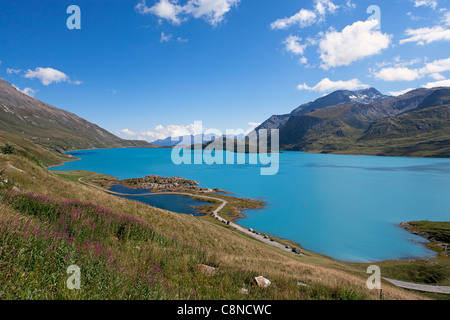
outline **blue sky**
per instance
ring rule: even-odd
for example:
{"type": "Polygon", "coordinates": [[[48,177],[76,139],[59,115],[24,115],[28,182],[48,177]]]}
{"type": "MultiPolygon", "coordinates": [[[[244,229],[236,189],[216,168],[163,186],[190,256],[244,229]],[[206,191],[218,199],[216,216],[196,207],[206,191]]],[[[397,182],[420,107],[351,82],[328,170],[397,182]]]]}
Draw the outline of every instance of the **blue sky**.
{"type": "Polygon", "coordinates": [[[425,86],[450,85],[450,15],[449,0],[395,0],[391,1],[321,0],[144,0],[73,0],[31,1],[0,1],[0,77],[13,84],[20,90],[57,107],[70,111],[124,138],[152,140],[165,137],[181,128],[189,129],[194,121],[203,121],[204,127],[224,130],[237,128],[248,129],[251,124],[260,123],[273,114],[288,113],[298,106],[338,89],[361,89],[372,86],[384,93],[397,95],[407,89],[425,86]],[[81,30],[69,30],[66,25],[68,7],[73,4],[81,8],[81,30]],[[370,19],[367,10],[373,4],[380,8],[381,21],[370,19]]]}

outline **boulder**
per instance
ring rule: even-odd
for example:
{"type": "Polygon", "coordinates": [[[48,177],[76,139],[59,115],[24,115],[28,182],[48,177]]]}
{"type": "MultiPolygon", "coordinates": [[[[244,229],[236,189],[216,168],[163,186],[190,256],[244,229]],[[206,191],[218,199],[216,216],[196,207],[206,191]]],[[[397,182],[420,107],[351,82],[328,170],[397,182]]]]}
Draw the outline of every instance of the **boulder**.
{"type": "Polygon", "coordinates": [[[214,275],[216,273],[217,269],[213,267],[202,264],[198,264],[198,266],[200,270],[203,274],[210,275],[214,275]]]}
{"type": "Polygon", "coordinates": [[[240,292],[240,294],[244,295],[248,295],[249,293],[248,289],[242,288],[241,288],[239,292],[240,292]]]}
{"type": "Polygon", "coordinates": [[[255,278],[255,281],[258,286],[262,288],[266,288],[270,286],[271,284],[270,280],[267,279],[262,276],[260,276],[255,278]]]}

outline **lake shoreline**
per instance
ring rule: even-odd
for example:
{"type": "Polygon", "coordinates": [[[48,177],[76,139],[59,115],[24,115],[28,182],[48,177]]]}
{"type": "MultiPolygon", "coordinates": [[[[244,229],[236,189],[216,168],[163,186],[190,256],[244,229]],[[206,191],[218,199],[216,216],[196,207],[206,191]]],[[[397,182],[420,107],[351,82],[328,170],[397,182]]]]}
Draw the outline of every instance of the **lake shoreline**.
{"type": "MultiPolygon", "coordinates": [[[[268,238],[284,245],[288,245],[292,248],[296,248],[304,255],[315,255],[337,262],[352,265],[362,265],[377,263],[400,262],[426,260],[428,261],[434,258],[429,258],[425,259],[419,258],[406,257],[399,259],[382,260],[366,262],[354,262],[336,259],[330,256],[316,252],[311,251],[306,249],[301,245],[289,239],[281,238],[265,233],[261,233],[252,229],[255,234],[262,237],[267,236],[268,238]]],[[[199,194],[189,193],[182,194],[179,192],[174,192],[169,191],[165,192],[149,193],[148,195],[177,195],[188,197],[198,201],[204,201],[209,202],[208,199],[201,198],[206,194],[199,194]]],[[[224,217],[223,214],[217,214],[220,221],[230,221],[237,225],[243,229],[247,229],[247,228],[235,221],[237,220],[245,218],[245,214],[241,212],[248,210],[258,210],[264,207],[259,208],[244,208],[240,210],[239,217],[224,217]]],[[[79,182],[96,188],[109,194],[119,196],[124,196],[125,194],[118,193],[107,189],[103,189],[102,187],[85,182],[80,177],[79,182]]],[[[212,205],[202,205],[194,208],[200,208],[207,206],[206,212],[200,211],[198,217],[211,215],[213,209],[209,207],[216,207],[216,202],[212,205]]],[[[404,229],[403,226],[409,224],[406,222],[395,225],[404,229]]],[[[133,201],[138,201],[148,206],[155,207],[151,205],[135,199],[129,199],[133,201]]],[[[129,196],[144,196],[147,194],[129,194],[129,196]]],[[[230,198],[241,199],[236,197],[226,196],[230,198]]],[[[217,194],[213,193],[208,195],[216,196],[217,194]]],[[[427,239],[424,236],[417,234],[425,239],[427,239]]],[[[185,214],[183,213],[173,212],[179,214],[185,214]]],[[[421,244],[426,245],[426,243],[422,243],[421,244]]],[[[69,171],[65,173],[71,173],[69,171]]],[[[112,177],[112,178],[116,179],[118,178],[112,177]]],[[[91,172],[97,174],[97,173],[91,172]]],[[[165,209],[159,208],[165,210],[165,209]]]]}
{"type": "MultiPolygon", "coordinates": [[[[258,210],[263,209],[266,203],[262,201],[252,199],[242,199],[247,201],[249,200],[259,202],[259,205],[238,208],[233,214],[226,217],[224,217],[218,213],[219,220],[232,222],[244,229],[246,228],[235,221],[247,217],[242,213],[247,210],[258,210]]],[[[77,181],[99,189],[107,193],[119,196],[124,196],[108,189],[113,185],[117,184],[124,187],[134,189],[141,189],[139,185],[135,186],[134,188],[128,183],[120,183],[123,181],[132,181],[144,178],[132,178],[120,180],[118,178],[107,175],[113,180],[102,186],[94,185],[84,182],[80,177],[77,181]],[[103,188],[107,186],[107,190],[103,188]]],[[[275,239],[287,246],[294,248],[298,248],[299,252],[305,252],[312,253],[293,241],[288,239],[281,239],[265,233],[254,232],[263,237],[266,236],[270,239],[275,239]]],[[[204,193],[205,194],[212,194],[215,196],[219,196],[241,200],[242,198],[232,196],[233,193],[219,189],[209,189],[212,190],[216,190],[224,194],[214,192],[204,193]]],[[[209,214],[214,215],[210,212],[214,211],[207,205],[202,205],[194,208],[198,209],[198,214],[206,216],[209,214]]],[[[202,196],[202,194],[198,195],[192,193],[189,195],[183,195],[196,200],[202,199],[195,196],[202,196]]],[[[77,150],[80,151],[103,150],[111,150],[109,149],[88,149],[84,150],[77,150]]],[[[82,160],[83,159],[74,157],[74,159],[70,161],[64,161],[62,165],[66,162],[82,160]]],[[[317,253],[313,253],[333,260],[333,258],[317,253]]],[[[54,165],[46,168],[47,170],[61,165],[54,165]]],[[[91,173],[103,176],[105,175],[91,171],[91,173]]],[[[171,191],[167,191],[167,195],[171,195],[171,191]]],[[[70,171],[63,171],[66,173],[70,173],[70,171]]],[[[138,194],[129,196],[139,196],[138,194]]],[[[117,149],[125,149],[123,148],[114,148],[117,149]]],[[[153,193],[153,190],[149,190],[153,193]]],[[[163,193],[158,195],[164,195],[163,193]]],[[[204,201],[208,202],[207,199],[204,201]]],[[[144,203],[145,204],[151,206],[151,205],[144,203]]]]}
{"type": "MultiPolygon", "coordinates": [[[[201,194],[174,192],[169,191],[163,192],[143,194],[125,194],[114,191],[86,182],[81,177],[77,179],[82,184],[96,188],[106,193],[120,197],[126,197],[128,196],[137,198],[141,196],[174,195],[184,196],[192,198],[196,200],[202,199],[207,202],[210,200],[223,202],[223,203],[214,210],[210,209],[208,214],[195,216],[210,216],[216,219],[216,220],[236,229],[241,232],[258,240],[269,245],[276,247],[286,252],[297,254],[301,256],[305,256],[307,251],[292,241],[284,239],[278,239],[267,234],[262,234],[251,229],[248,229],[241,225],[237,224],[232,220],[224,218],[219,213],[230,203],[226,200],[221,198],[215,198],[201,194]]],[[[137,199],[127,199],[140,202],[151,207],[153,206],[137,199]]],[[[234,199],[247,201],[250,199],[244,199],[226,196],[225,197],[234,199]]],[[[260,209],[258,208],[244,208],[241,210],[256,209],[260,209]]],[[[167,209],[158,208],[165,211],[167,209]]],[[[218,204],[213,202],[215,206],[218,204]]],[[[173,213],[182,214],[175,212],[173,213]]],[[[204,207],[204,205],[199,207],[204,207]]]]}
{"type": "MultiPolygon", "coordinates": [[[[181,177],[185,176],[198,181],[202,181],[202,184],[208,186],[218,181],[220,182],[220,187],[227,190],[231,187],[233,194],[244,194],[251,199],[260,199],[267,202],[265,199],[283,199],[284,203],[292,207],[280,206],[280,203],[270,202],[277,205],[263,206],[265,210],[263,213],[269,213],[282,212],[287,211],[282,215],[287,219],[294,219],[301,218],[300,221],[313,219],[313,221],[308,221],[309,224],[315,221],[314,217],[318,212],[317,201],[319,197],[317,192],[313,191],[318,187],[313,184],[312,189],[309,187],[303,190],[312,190],[305,193],[299,190],[300,200],[294,200],[297,198],[288,197],[291,193],[286,193],[279,195],[280,191],[285,190],[284,180],[283,175],[274,180],[267,180],[271,184],[262,183],[258,185],[254,184],[264,180],[253,175],[252,166],[238,167],[236,169],[225,166],[221,167],[217,174],[212,175],[207,171],[200,170],[192,166],[182,170],[166,162],[170,160],[170,149],[163,148],[153,149],[141,149],[144,154],[144,158],[142,156],[140,150],[134,151],[138,148],[133,148],[134,150],[127,151],[95,152],[87,154],[84,158],[88,159],[89,165],[81,165],[71,164],[69,160],[67,168],[74,168],[71,170],[77,170],[77,168],[91,168],[100,172],[105,172],[99,164],[104,162],[113,164],[119,161],[131,161],[133,164],[133,159],[148,159],[148,160],[137,162],[134,166],[130,167],[132,170],[121,171],[120,166],[114,165],[110,168],[114,170],[106,170],[113,175],[117,175],[123,178],[136,177],[140,173],[154,172],[162,177],[171,174],[181,177]],[[233,174],[241,172],[245,175],[235,177],[239,180],[229,179],[228,173],[233,174]],[[246,183],[243,189],[239,179],[245,179],[241,182],[249,181],[251,183],[246,183]],[[293,211],[298,212],[296,216],[292,216],[293,211]],[[253,176],[249,177],[245,176],[247,172],[253,176]],[[276,194],[271,193],[272,189],[276,194]],[[233,182],[238,182],[238,186],[233,182]],[[278,183],[281,179],[282,184],[278,183]],[[138,169],[143,165],[142,169],[138,169]],[[259,197],[254,195],[261,195],[259,197]],[[223,177],[222,172],[225,174],[223,177]]],[[[442,171],[447,172],[449,167],[444,163],[445,166],[438,167],[441,163],[434,164],[431,160],[417,158],[412,162],[408,160],[403,161],[404,157],[400,158],[368,156],[353,157],[344,155],[330,155],[333,157],[328,159],[328,155],[322,155],[300,152],[284,152],[284,156],[285,160],[291,160],[283,168],[293,177],[288,179],[286,187],[289,187],[289,180],[293,180],[296,174],[302,173],[300,177],[304,177],[305,172],[309,176],[312,171],[313,180],[316,176],[316,171],[322,173],[322,171],[329,173],[342,175],[340,171],[350,171],[350,173],[359,179],[361,170],[365,170],[369,176],[373,176],[372,172],[378,172],[383,169],[387,178],[383,180],[383,186],[394,177],[401,174],[403,170],[411,170],[414,177],[414,171],[422,170],[423,166],[430,173],[430,177],[442,171]],[[304,168],[293,171],[288,170],[293,160],[299,161],[296,168],[304,168]],[[315,166],[310,164],[318,164],[315,166]],[[421,160],[424,160],[423,165],[421,160]]],[[[330,247],[325,241],[314,242],[314,232],[312,238],[308,236],[310,234],[308,224],[302,224],[298,229],[298,234],[293,238],[288,236],[293,234],[283,231],[280,233],[280,239],[292,239],[291,242],[298,244],[304,244],[297,247],[306,248],[310,248],[311,252],[316,252],[322,256],[333,257],[332,260],[351,263],[364,263],[367,261],[386,261],[398,259],[421,259],[428,256],[422,253],[423,249],[419,248],[419,241],[415,245],[417,249],[414,249],[403,240],[400,240],[400,247],[407,249],[401,256],[385,254],[378,255],[369,253],[366,256],[366,251],[362,251],[362,245],[358,245],[350,247],[340,246],[336,242],[332,242],[330,247]],[[353,253],[356,249],[356,252],[361,251],[361,256],[352,256],[346,253],[353,253]],[[321,252],[322,242],[327,245],[321,252]]],[[[243,207],[233,216],[227,215],[228,211],[222,214],[223,218],[227,220],[235,220],[241,223],[238,218],[249,218],[243,225],[262,230],[268,232],[273,229],[265,228],[262,222],[263,218],[256,213],[245,211],[248,207],[243,207]]],[[[346,213],[348,205],[345,205],[344,211],[339,207],[340,203],[337,197],[338,202],[331,199],[327,202],[320,202],[321,205],[326,204],[319,213],[329,215],[325,213],[337,211],[346,213]]],[[[398,188],[405,183],[403,182],[397,183],[397,181],[404,181],[396,179],[389,189],[398,188]]],[[[353,190],[354,183],[341,185],[344,189],[353,190]]],[[[349,233],[349,236],[354,238],[362,232],[360,231],[349,233]]],[[[415,216],[432,219],[436,217],[428,215],[417,215],[415,216]]],[[[323,227],[332,231],[339,230],[329,225],[323,227]]],[[[393,193],[381,192],[379,196],[387,196],[393,193]]],[[[407,221],[408,216],[399,218],[399,221],[407,221]]],[[[325,192],[330,191],[322,188],[327,185],[322,185],[319,190],[325,192]]],[[[345,214],[342,218],[351,218],[353,215],[345,214]]],[[[278,223],[279,218],[273,215],[274,222],[278,223]]],[[[369,238],[363,238],[365,242],[373,241],[369,238]]],[[[283,230],[291,230],[282,225],[283,230]]],[[[210,209],[205,208],[205,215],[210,209]]],[[[370,215],[372,210],[370,210],[365,214],[370,215]]],[[[413,184],[413,187],[418,186],[420,184],[413,184]]],[[[122,150],[131,148],[119,148],[122,150]]],[[[220,198],[221,194],[215,194],[220,198]]],[[[112,149],[101,149],[104,150],[114,150],[112,149]]],[[[210,169],[209,166],[203,169],[210,169]]],[[[374,173],[378,178],[378,173],[374,173]]],[[[88,151],[95,150],[90,148],[88,151]]],[[[390,249],[383,250],[388,252],[390,249]]],[[[376,188],[373,184],[371,187],[376,188]]],[[[333,195],[335,192],[328,194],[333,195]]],[[[302,183],[298,186],[302,187],[302,183]]],[[[340,189],[336,189],[341,193],[340,189]]]]}

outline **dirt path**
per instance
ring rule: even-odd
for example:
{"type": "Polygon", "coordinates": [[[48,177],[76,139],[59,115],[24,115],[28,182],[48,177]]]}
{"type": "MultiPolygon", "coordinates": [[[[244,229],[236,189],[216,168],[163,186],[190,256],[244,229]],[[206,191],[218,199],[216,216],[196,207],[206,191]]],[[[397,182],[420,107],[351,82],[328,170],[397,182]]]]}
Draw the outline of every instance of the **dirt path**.
{"type": "MultiPolygon", "coordinates": [[[[213,197],[194,194],[178,192],[165,192],[142,194],[125,194],[119,193],[104,189],[95,185],[86,182],[79,178],[78,181],[83,184],[93,187],[107,193],[120,196],[131,196],[135,197],[140,196],[166,195],[177,195],[202,198],[221,202],[220,206],[219,206],[211,213],[215,218],[243,233],[264,243],[282,250],[288,252],[292,253],[292,249],[288,248],[281,244],[275,241],[271,241],[270,239],[265,239],[264,236],[256,234],[241,226],[237,224],[227,220],[219,216],[219,212],[229,203],[226,200],[218,198],[213,197]]],[[[298,255],[304,255],[303,253],[298,255]]]]}
{"type": "Polygon", "coordinates": [[[449,294],[450,294],[450,286],[441,286],[427,285],[412,283],[396,280],[391,279],[387,278],[382,278],[385,280],[395,285],[395,286],[407,289],[434,293],[449,294]]]}

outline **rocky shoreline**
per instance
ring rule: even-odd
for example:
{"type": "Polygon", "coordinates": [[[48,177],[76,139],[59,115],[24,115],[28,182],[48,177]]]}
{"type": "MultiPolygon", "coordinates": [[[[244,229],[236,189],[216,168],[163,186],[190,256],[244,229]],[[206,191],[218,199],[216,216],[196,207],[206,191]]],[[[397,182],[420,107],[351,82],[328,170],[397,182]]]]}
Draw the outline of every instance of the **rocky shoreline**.
{"type": "Polygon", "coordinates": [[[408,222],[402,222],[404,223],[400,223],[400,227],[408,231],[413,234],[420,236],[426,239],[431,242],[435,242],[438,241],[429,234],[429,233],[422,231],[417,230],[408,222]]]}
{"type": "Polygon", "coordinates": [[[443,254],[447,256],[450,254],[450,245],[437,239],[431,234],[427,232],[421,230],[416,227],[409,222],[404,222],[399,224],[399,226],[409,232],[424,238],[430,242],[442,248],[443,250],[443,254]]]}
{"type": "Polygon", "coordinates": [[[135,178],[120,180],[117,179],[113,180],[108,180],[104,179],[100,181],[94,181],[101,184],[105,187],[109,187],[113,185],[121,185],[131,189],[144,189],[151,190],[151,192],[191,192],[208,194],[209,193],[219,193],[230,194],[227,191],[216,188],[205,188],[199,187],[199,183],[195,181],[179,177],[162,177],[154,175],[150,175],[142,178],[135,178]]]}

